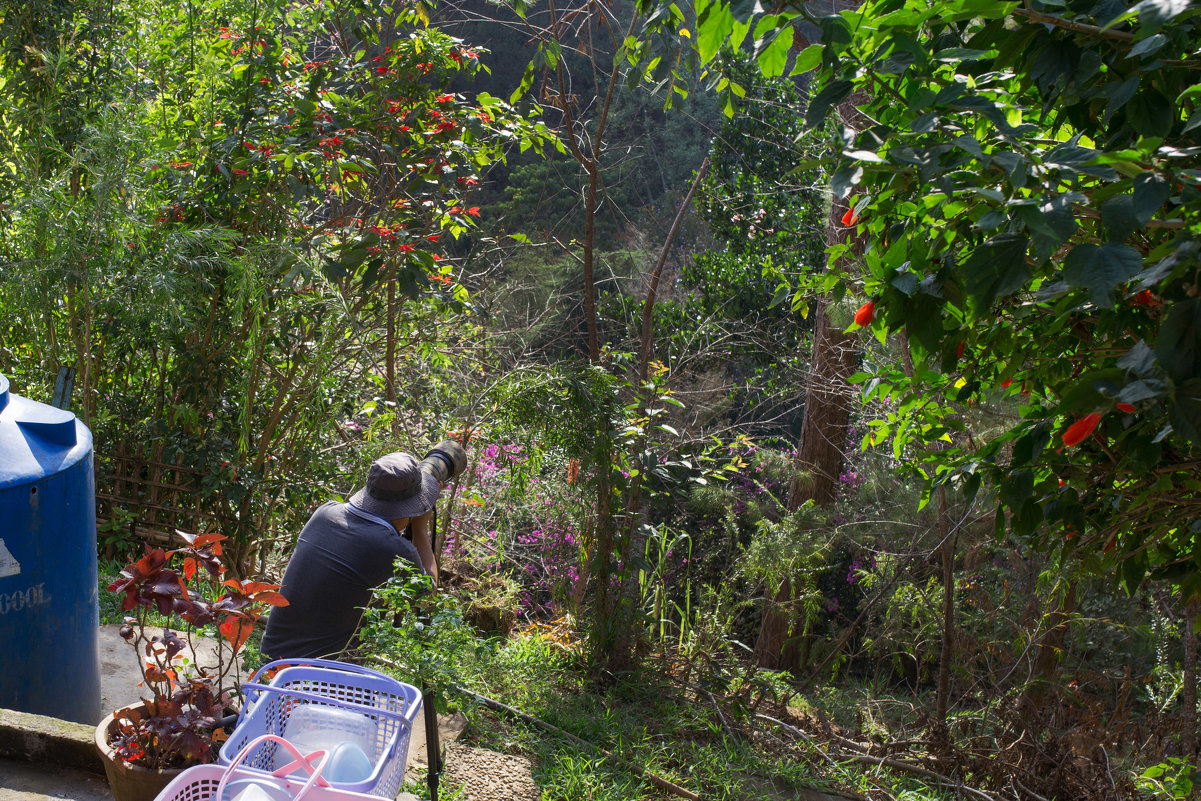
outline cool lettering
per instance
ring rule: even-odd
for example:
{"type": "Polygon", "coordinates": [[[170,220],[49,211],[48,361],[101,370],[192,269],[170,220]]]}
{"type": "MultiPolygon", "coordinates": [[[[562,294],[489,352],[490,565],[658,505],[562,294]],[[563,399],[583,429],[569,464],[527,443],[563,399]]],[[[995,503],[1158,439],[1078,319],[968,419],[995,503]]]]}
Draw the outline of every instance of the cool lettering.
{"type": "Polygon", "coordinates": [[[6,594],[0,594],[0,614],[7,614],[11,612],[18,612],[26,609],[44,605],[49,602],[44,590],[44,582],[22,591],[18,591],[6,594]]]}

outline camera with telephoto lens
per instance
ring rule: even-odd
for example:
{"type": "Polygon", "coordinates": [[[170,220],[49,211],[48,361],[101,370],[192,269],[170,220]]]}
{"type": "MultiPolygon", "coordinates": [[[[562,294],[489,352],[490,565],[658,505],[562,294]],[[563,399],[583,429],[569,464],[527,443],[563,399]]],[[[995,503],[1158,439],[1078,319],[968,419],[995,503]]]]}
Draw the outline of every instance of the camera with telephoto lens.
{"type": "Polygon", "coordinates": [[[460,475],[465,469],[467,465],[467,455],[465,449],[458,443],[452,440],[443,440],[427,453],[419,464],[419,468],[437,478],[440,483],[444,483],[460,475]]]}

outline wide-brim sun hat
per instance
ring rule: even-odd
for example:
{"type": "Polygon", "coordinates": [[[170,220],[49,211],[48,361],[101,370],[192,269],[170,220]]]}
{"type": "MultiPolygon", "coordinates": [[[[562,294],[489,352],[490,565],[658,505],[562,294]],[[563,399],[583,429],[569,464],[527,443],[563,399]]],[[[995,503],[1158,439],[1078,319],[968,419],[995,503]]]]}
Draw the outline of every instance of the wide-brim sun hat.
{"type": "Polygon", "coordinates": [[[365,486],[351,496],[350,503],[362,510],[390,521],[402,518],[418,517],[433,509],[439,493],[439,482],[435,476],[421,469],[415,458],[408,453],[394,452],[379,458],[371,466],[365,486]]]}

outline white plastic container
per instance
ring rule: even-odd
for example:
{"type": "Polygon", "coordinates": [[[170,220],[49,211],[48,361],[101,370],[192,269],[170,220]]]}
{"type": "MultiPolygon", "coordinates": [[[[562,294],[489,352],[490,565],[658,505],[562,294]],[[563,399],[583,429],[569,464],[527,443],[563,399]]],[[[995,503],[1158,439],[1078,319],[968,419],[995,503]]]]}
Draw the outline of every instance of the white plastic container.
{"type": "Polygon", "coordinates": [[[293,798],[292,793],[280,786],[260,779],[245,778],[228,782],[223,795],[225,801],[289,801],[293,798]]]}
{"type": "Polygon", "coordinates": [[[324,770],[324,778],[330,782],[341,784],[353,784],[363,782],[370,778],[374,767],[372,761],[363,750],[354,741],[343,741],[330,751],[324,770]]]}
{"type": "MultiPolygon", "coordinates": [[[[369,716],[347,709],[319,704],[300,704],[290,711],[284,727],[283,737],[305,755],[321,749],[330,752],[343,743],[353,743],[365,754],[376,754],[377,723],[369,716]]],[[[278,769],[292,761],[288,755],[277,753],[274,767],[278,769]]]]}

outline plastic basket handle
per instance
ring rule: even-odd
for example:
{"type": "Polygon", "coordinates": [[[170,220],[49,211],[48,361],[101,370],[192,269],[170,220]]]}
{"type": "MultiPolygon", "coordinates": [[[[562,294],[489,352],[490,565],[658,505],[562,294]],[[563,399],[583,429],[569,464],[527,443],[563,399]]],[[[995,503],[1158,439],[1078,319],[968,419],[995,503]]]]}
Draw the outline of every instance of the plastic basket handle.
{"type": "Polygon", "coordinates": [[[272,661],[262,666],[249,677],[249,682],[258,682],[260,675],[273,670],[296,666],[306,666],[321,667],[356,674],[387,678],[392,678],[377,671],[351,664],[337,661],[317,658],[285,659],[272,661]]]}
{"type": "Polygon", "coordinates": [[[284,747],[295,758],[293,762],[271,774],[274,778],[286,775],[283,771],[291,771],[299,764],[309,771],[310,775],[300,790],[293,795],[293,801],[297,801],[307,794],[312,786],[318,785],[324,788],[330,787],[329,783],[320,776],[326,761],[324,750],[315,751],[307,756],[302,755],[296,747],[285,739],[276,735],[264,734],[247,743],[232,761],[223,774],[210,801],[226,801],[223,797],[226,785],[241,764],[254,749],[268,742],[273,742],[284,747]],[[316,760],[320,760],[316,766],[311,763],[316,760]]]}
{"type": "MultiPolygon", "coordinates": [[[[411,720],[403,713],[399,713],[385,708],[375,707],[353,701],[339,699],[313,692],[284,688],[252,682],[245,682],[240,686],[247,701],[243,709],[244,715],[261,693],[272,693],[289,696],[300,700],[316,702],[326,706],[340,707],[356,711],[364,711],[374,715],[393,719],[407,727],[411,727],[411,720]]],[[[415,704],[406,703],[405,707],[415,707],[415,704]]]]}

